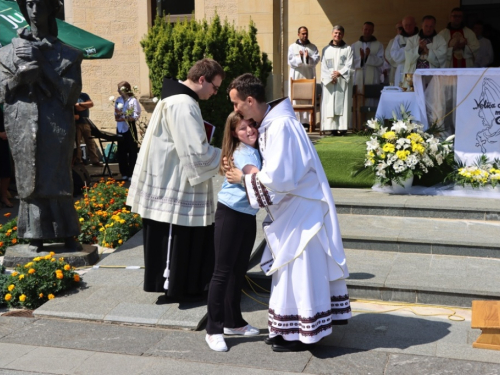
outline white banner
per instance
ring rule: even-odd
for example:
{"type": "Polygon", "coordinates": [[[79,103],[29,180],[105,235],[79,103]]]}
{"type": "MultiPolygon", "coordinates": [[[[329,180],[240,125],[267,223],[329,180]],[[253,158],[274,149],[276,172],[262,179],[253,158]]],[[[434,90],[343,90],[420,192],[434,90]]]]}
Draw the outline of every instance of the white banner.
{"type": "Polygon", "coordinates": [[[456,110],[455,147],[455,152],[458,157],[469,166],[480,156],[484,153],[491,161],[495,158],[500,158],[500,75],[496,72],[487,71],[485,75],[458,75],[457,86],[457,104],[461,103],[456,110]]]}

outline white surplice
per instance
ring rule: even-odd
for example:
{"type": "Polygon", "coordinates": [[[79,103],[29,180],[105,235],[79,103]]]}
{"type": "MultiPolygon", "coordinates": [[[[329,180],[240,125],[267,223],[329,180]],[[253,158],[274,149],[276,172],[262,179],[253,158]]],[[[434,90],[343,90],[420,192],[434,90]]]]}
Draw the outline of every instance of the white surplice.
{"type": "Polygon", "coordinates": [[[405,50],[407,43],[408,39],[412,37],[408,37],[401,35],[397,35],[395,38],[393,43],[391,47],[391,58],[395,61],[397,65],[395,73],[394,81],[394,85],[398,86],[403,79],[404,68],[405,62],[405,50]]]}
{"type": "Polygon", "coordinates": [[[390,64],[391,67],[389,75],[389,85],[393,86],[395,81],[395,74],[397,66],[397,64],[394,60],[391,55],[391,49],[395,38],[394,38],[390,40],[384,53],[386,61],[390,64]]]}
{"type": "Polygon", "coordinates": [[[443,37],[439,35],[434,35],[431,43],[427,44],[427,46],[429,53],[425,55],[419,53],[420,41],[420,35],[418,34],[407,39],[407,44],[405,48],[405,62],[404,73],[415,73],[418,58],[429,61],[430,69],[439,68],[443,68],[445,67],[447,52],[447,44],[443,37]]]}
{"type": "Polygon", "coordinates": [[[322,50],[321,69],[322,95],[321,117],[321,131],[336,130],[347,130],[350,123],[351,116],[352,94],[352,73],[353,55],[352,48],[346,44],[342,46],[333,46],[331,43],[322,50]],[[332,82],[331,73],[338,70],[341,75],[335,84],[332,82]]]}
{"type": "MultiPolygon", "coordinates": [[[[288,53],[288,65],[290,66],[289,79],[311,79],[316,76],[315,69],[320,59],[318,48],[313,43],[303,44],[299,44],[298,41],[289,46],[288,53]],[[300,56],[300,50],[304,53],[307,51],[308,55],[308,59],[305,58],[305,55],[300,56]]],[[[309,114],[306,112],[296,112],[297,117],[301,123],[309,123],[309,114]]],[[[293,104],[308,104],[308,102],[300,100],[298,101],[294,101],[293,104]]],[[[289,80],[288,89],[288,95],[291,96],[291,85],[289,80]]]]}
{"type": "Polygon", "coordinates": [[[269,326],[270,336],[282,335],[287,340],[299,340],[305,343],[314,343],[332,332],[332,321],[351,318],[351,310],[345,280],[349,276],[334,203],[329,184],[318,156],[304,129],[296,119],[289,99],[285,98],[278,102],[266,115],[259,128],[259,148],[264,161],[261,172],[245,176],[245,186],[252,207],[266,208],[271,219],[263,228],[267,243],[261,265],[267,275],[272,275],[272,287],[269,308],[269,326]]]}
{"type": "MultiPolygon", "coordinates": [[[[467,44],[464,49],[462,54],[462,58],[466,60],[466,68],[474,67],[474,62],[475,56],[480,47],[480,45],[475,34],[472,30],[467,27],[462,28],[464,38],[467,40],[467,44]]],[[[453,47],[449,47],[448,44],[451,38],[451,34],[450,29],[446,28],[437,33],[443,37],[447,44],[447,57],[446,62],[444,68],[453,68],[453,58],[454,54],[453,47]]]]}
{"type": "Polygon", "coordinates": [[[365,42],[359,39],[357,42],[353,43],[351,47],[353,51],[353,68],[355,69],[354,76],[354,84],[358,86],[358,92],[362,92],[361,89],[363,85],[370,84],[379,84],[380,82],[381,68],[384,63],[384,51],[382,43],[376,40],[365,42]],[[366,50],[366,48],[370,48],[370,55],[362,61],[360,53],[360,49],[366,50]]]}

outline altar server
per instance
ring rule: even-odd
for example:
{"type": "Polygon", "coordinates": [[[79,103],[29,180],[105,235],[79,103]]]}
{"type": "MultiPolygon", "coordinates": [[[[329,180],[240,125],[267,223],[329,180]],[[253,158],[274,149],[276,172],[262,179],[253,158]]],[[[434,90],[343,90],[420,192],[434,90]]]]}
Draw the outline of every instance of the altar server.
{"type": "Polygon", "coordinates": [[[321,116],[322,114],[321,127],[321,131],[332,131],[332,135],[346,134],[350,122],[352,99],[352,73],[353,55],[352,48],[346,44],[343,39],[344,35],[344,28],[339,25],[335,25],[332,31],[332,41],[322,50],[321,69],[322,97],[321,116]]]}
{"type": "Polygon", "coordinates": [[[445,68],[465,68],[474,67],[474,62],[475,56],[480,46],[475,34],[473,31],[464,25],[463,20],[464,16],[461,8],[454,8],[450,15],[450,21],[445,29],[441,30],[439,34],[444,38],[447,43],[447,59],[445,68]]]}
{"type": "Polygon", "coordinates": [[[407,40],[407,44],[405,48],[405,64],[404,73],[412,73],[417,69],[443,68],[446,62],[447,44],[443,37],[437,34],[435,30],[436,18],[430,15],[428,15],[423,17],[422,24],[420,32],[407,40]]]}
{"type": "Polygon", "coordinates": [[[272,281],[268,320],[269,336],[266,341],[274,351],[292,351],[304,349],[304,344],[311,344],[332,333],[332,326],[336,324],[346,324],[351,315],[351,311],[345,279],[349,276],[331,190],[319,158],[303,127],[296,119],[289,98],[283,98],[267,104],[265,98],[265,88],[257,78],[250,74],[245,74],[236,78],[228,87],[229,95],[235,110],[246,119],[254,119],[259,125],[259,147],[263,160],[261,172],[243,175],[241,171],[233,168],[226,173],[227,180],[233,182],[242,181],[252,207],[266,209],[268,213],[264,230],[268,245],[263,255],[261,266],[267,275],[272,275],[272,281]]]}
{"type": "Polygon", "coordinates": [[[389,41],[384,53],[386,61],[390,64],[391,68],[390,67],[389,78],[389,83],[390,85],[394,85],[395,79],[395,73],[398,65],[394,60],[391,55],[391,49],[394,41],[397,36],[401,34],[402,30],[402,23],[398,22],[395,27],[396,27],[396,37],[392,39],[389,41]]]}
{"type": "MultiPolygon", "coordinates": [[[[290,79],[313,79],[316,75],[315,68],[320,59],[318,48],[308,40],[308,28],[302,25],[298,30],[298,38],[295,43],[290,45],[288,51],[288,64],[290,67],[290,74],[289,72],[290,79]]],[[[297,117],[301,123],[305,124],[309,122],[309,114],[305,112],[296,112],[297,117]]],[[[291,85],[289,81],[289,97],[291,94],[291,85]]],[[[294,101],[294,104],[302,104],[301,101],[294,101]]]]}
{"type": "Polygon", "coordinates": [[[395,76],[395,85],[399,85],[403,81],[403,77],[405,62],[405,49],[409,38],[417,34],[418,30],[414,17],[410,16],[405,16],[402,21],[403,29],[400,35],[397,36],[391,48],[391,56],[396,63],[398,64],[396,69],[395,76]]]}
{"type": "MultiPolygon", "coordinates": [[[[381,69],[384,62],[384,52],[383,45],[373,36],[374,30],[374,24],[371,22],[365,22],[362,29],[362,34],[357,42],[352,44],[353,56],[354,79],[353,81],[357,88],[357,93],[364,93],[363,85],[379,84],[381,81],[381,69]]],[[[376,106],[378,100],[374,99],[365,99],[365,105],[376,106]]]]}
{"type": "Polygon", "coordinates": [[[157,104],[142,142],[127,199],[127,205],[131,206],[131,211],[140,214],[143,220],[143,230],[145,274],[143,287],[146,292],[164,292],[167,298],[179,301],[201,299],[213,273],[214,247],[214,221],[215,209],[212,179],[218,172],[221,150],[209,145],[198,100],[207,100],[217,93],[225,74],[223,68],[213,59],[202,59],[194,64],[189,71],[185,81],[165,78],[162,90],[162,100],[157,104]]]}

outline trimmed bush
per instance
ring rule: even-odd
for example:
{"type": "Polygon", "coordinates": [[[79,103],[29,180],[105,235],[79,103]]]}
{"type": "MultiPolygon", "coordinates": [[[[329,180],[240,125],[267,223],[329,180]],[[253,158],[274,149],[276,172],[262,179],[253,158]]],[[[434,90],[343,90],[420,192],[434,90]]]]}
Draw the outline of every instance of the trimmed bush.
{"type": "Polygon", "coordinates": [[[226,93],[227,86],[234,78],[244,73],[251,73],[257,76],[265,85],[272,68],[266,53],[261,53],[256,37],[257,30],[252,20],[249,25],[248,30],[237,29],[226,20],[222,23],[217,14],[210,23],[205,20],[199,21],[195,20],[171,23],[168,17],[156,17],[154,24],[140,43],[145,53],[153,88],[153,95],[160,98],[163,79],[167,76],[185,80],[190,67],[197,61],[203,58],[212,58],[220,63],[226,73],[226,77],[221,86],[218,94],[206,101],[200,101],[200,106],[204,119],[216,126],[213,144],[218,146],[222,143],[223,126],[228,115],[233,109],[226,93]]]}

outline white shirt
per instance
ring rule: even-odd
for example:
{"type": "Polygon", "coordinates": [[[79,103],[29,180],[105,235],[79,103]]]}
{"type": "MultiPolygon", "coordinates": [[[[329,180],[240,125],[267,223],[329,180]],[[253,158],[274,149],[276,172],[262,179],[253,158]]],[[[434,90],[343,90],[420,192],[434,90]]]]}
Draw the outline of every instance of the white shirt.
{"type": "MultiPolygon", "coordinates": [[[[125,113],[129,112],[128,117],[129,120],[136,120],[140,117],[141,111],[140,105],[135,97],[129,97],[125,102],[121,96],[116,99],[115,104],[115,108],[125,114],[125,113]],[[118,109],[120,103],[123,107],[120,109],[118,109]]],[[[123,116],[123,121],[117,121],[117,129],[118,133],[125,133],[129,130],[129,126],[124,117],[123,116]]]]}

